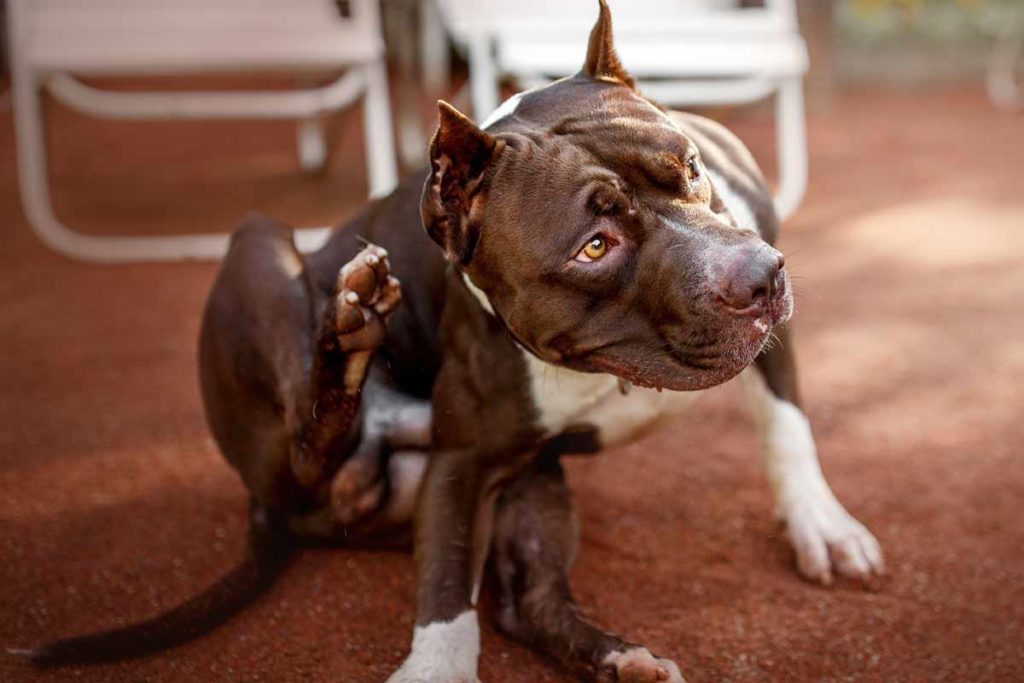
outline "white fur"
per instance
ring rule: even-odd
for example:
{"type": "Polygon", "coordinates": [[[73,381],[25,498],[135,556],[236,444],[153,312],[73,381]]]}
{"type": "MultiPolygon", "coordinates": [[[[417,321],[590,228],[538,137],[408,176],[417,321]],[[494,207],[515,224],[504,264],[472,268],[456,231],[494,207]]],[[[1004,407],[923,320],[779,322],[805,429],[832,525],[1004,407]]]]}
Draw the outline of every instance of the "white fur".
{"type": "Polygon", "coordinates": [[[618,378],[608,374],[579,372],[550,364],[523,350],[527,368],[530,392],[538,413],[538,423],[546,435],[552,436],[575,424],[588,424],[598,429],[601,446],[609,446],[624,442],[663,415],[676,413],[690,404],[701,392],[664,392],[638,387],[631,387],[625,395],[620,391],[618,378]]]}
{"type": "Polygon", "coordinates": [[[611,652],[602,661],[602,665],[616,668],[617,680],[625,680],[629,675],[629,680],[650,680],[649,675],[658,675],[654,673],[660,668],[669,677],[657,679],[666,683],[685,683],[678,666],[671,660],[656,657],[645,647],[634,647],[627,650],[611,652]]]}
{"type": "Polygon", "coordinates": [[[388,481],[391,492],[384,513],[384,518],[391,523],[404,523],[413,520],[419,489],[426,469],[428,455],[424,452],[412,451],[395,451],[388,460],[388,481]]]}
{"type": "Polygon", "coordinates": [[[758,227],[755,214],[749,203],[739,194],[735,191],[722,175],[707,168],[707,173],[723,202],[736,221],[737,227],[756,231],[758,227]]]}
{"type": "MultiPolygon", "coordinates": [[[[700,392],[663,392],[637,387],[630,388],[626,395],[621,394],[619,379],[609,374],[579,372],[545,362],[520,347],[526,363],[530,392],[538,413],[538,425],[546,436],[555,436],[570,425],[588,424],[598,429],[601,446],[610,446],[623,442],[664,415],[678,412],[690,404],[700,392]]],[[[466,273],[462,273],[463,280],[471,293],[489,314],[494,315],[494,309],[487,295],[474,284],[466,273]]]]}
{"type": "Polygon", "coordinates": [[[480,652],[480,633],[476,611],[468,610],[449,622],[437,622],[415,628],[411,651],[402,666],[387,679],[387,683],[477,683],[477,665],[480,652]]]}
{"type": "Polygon", "coordinates": [[[278,265],[283,273],[289,278],[293,279],[298,277],[302,274],[304,267],[304,263],[293,250],[278,250],[277,257],[278,265]]]}
{"type": "Polygon", "coordinates": [[[473,283],[469,276],[464,272],[462,272],[462,278],[467,287],[480,304],[489,314],[494,315],[494,309],[487,295],[473,283]]]}
{"type": "Polygon", "coordinates": [[[484,120],[480,127],[485,130],[499,121],[515,112],[524,93],[520,92],[512,96],[506,100],[484,120]]]}
{"type": "Polygon", "coordinates": [[[864,579],[884,571],[880,546],[868,530],[848,513],[835,497],[822,473],[809,423],[803,413],[793,404],[775,397],[756,368],[750,368],[743,374],[758,420],[768,474],[775,500],[776,514],[787,524],[787,534],[796,552],[799,571],[809,578],[830,584],[834,570],[845,576],[864,579]]]}

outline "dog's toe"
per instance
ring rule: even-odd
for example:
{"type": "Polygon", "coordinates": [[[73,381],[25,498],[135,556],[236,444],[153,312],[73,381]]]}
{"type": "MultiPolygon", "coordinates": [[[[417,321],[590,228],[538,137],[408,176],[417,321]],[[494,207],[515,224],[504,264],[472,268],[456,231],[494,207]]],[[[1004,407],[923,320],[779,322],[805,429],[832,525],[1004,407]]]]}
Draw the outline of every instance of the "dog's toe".
{"type": "Polygon", "coordinates": [[[334,307],[334,330],[337,336],[339,347],[344,351],[372,351],[384,341],[385,333],[384,320],[398,305],[401,299],[400,282],[391,274],[387,253],[383,248],[369,243],[364,249],[341,268],[338,274],[334,307]]]}
{"type": "Polygon", "coordinates": [[[830,501],[828,505],[808,505],[796,506],[785,517],[788,535],[795,551],[798,570],[805,578],[829,586],[836,575],[869,583],[884,573],[884,563],[880,546],[872,534],[836,502],[830,501]]]}
{"type": "Polygon", "coordinates": [[[369,243],[364,249],[341,268],[338,278],[337,289],[355,291],[363,303],[373,305],[381,295],[381,291],[390,276],[390,266],[387,251],[376,245],[369,243]]]}
{"type": "Polygon", "coordinates": [[[686,683],[677,665],[670,660],[656,657],[643,647],[635,647],[624,651],[610,653],[603,660],[598,673],[598,682],[603,683],[686,683]]]}

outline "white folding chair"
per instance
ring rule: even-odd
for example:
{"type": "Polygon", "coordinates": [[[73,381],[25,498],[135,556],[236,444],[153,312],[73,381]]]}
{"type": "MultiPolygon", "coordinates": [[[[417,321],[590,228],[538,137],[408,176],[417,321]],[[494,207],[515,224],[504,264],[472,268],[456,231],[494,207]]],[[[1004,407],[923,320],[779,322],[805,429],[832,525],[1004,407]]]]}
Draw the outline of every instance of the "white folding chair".
{"type": "Polygon", "coordinates": [[[1016,75],[1024,53],[1024,6],[1011,7],[1008,4],[1004,10],[997,38],[989,60],[986,75],[986,83],[990,99],[999,107],[1008,111],[1017,111],[1024,110],[1024,91],[1019,83],[1016,75]]]}
{"type": "MultiPolygon", "coordinates": [[[[343,108],[363,95],[367,167],[371,195],[383,195],[393,188],[397,179],[389,99],[377,0],[288,0],[88,0],[9,0],[8,16],[20,191],[25,213],[34,231],[51,247],[71,257],[98,262],[154,261],[217,258],[227,250],[228,234],[202,234],[178,236],[95,236],[78,233],[57,220],[50,198],[41,96],[44,88],[61,103],[99,117],[160,119],[291,118],[301,120],[298,136],[300,159],[305,168],[315,168],[324,162],[325,150],[317,115],[343,108]],[[120,76],[238,72],[307,72],[346,69],[340,78],[327,86],[287,91],[209,92],[119,92],[100,90],[78,81],[77,76],[120,76]]],[[[315,248],[327,236],[325,227],[297,231],[299,248],[315,248]]]]}
{"type": "MultiPolygon", "coordinates": [[[[641,91],[669,106],[736,104],[752,102],[775,94],[779,179],[775,202],[779,215],[785,219],[797,208],[807,187],[807,157],[802,78],[808,67],[807,49],[799,32],[793,0],[765,0],[763,7],[740,8],[735,0],[611,0],[616,47],[626,69],[638,80],[641,91]]],[[[513,76],[522,86],[531,87],[579,70],[588,33],[597,15],[597,0],[438,0],[443,22],[469,61],[471,95],[475,115],[481,119],[498,105],[499,78],[513,76]]]]}

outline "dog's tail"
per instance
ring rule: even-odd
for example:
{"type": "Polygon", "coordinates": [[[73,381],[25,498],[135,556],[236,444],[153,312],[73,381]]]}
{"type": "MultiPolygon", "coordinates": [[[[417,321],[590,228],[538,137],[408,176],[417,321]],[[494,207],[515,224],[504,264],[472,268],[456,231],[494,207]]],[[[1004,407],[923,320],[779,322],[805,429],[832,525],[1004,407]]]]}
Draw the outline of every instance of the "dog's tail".
{"type": "Polygon", "coordinates": [[[32,650],[13,651],[40,665],[58,665],[100,662],[137,657],[178,645],[208,633],[238,612],[268,588],[287,565],[294,552],[294,543],[283,517],[254,504],[251,511],[247,553],[242,562],[203,591],[175,608],[149,619],[117,629],[55,641],[32,650]]]}

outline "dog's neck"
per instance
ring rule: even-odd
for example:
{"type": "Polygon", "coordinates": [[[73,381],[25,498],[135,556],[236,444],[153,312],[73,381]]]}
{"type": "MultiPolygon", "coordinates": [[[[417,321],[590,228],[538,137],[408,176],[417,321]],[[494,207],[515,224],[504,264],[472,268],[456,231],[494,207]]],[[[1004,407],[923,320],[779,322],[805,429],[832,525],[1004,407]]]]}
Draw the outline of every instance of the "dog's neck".
{"type": "MultiPolygon", "coordinates": [[[[537,426],[546,437],[556,435],[599,403],[612,395],[620,393],[620,380],[611,374],[601,373],[584,373],[550,363],[539,358],[519,343],[514,344],[525,360],[529,391],[537,411],[537,426]]],[[[482,290],[474,284],[468,274],[463,271],[460,275],[467,288],[484,311],[495,317],[495,310],[490,300],[482,290]]]]}

